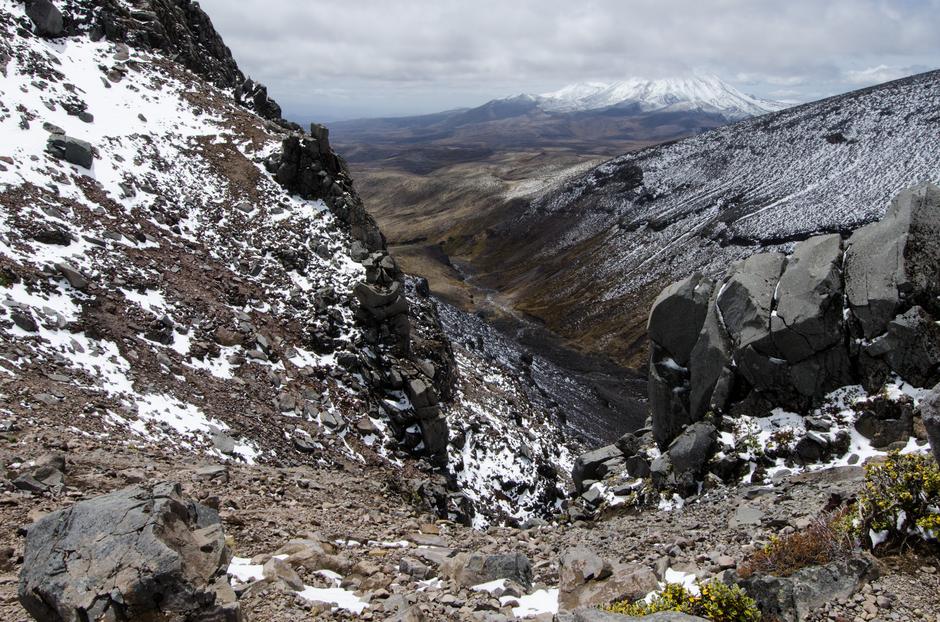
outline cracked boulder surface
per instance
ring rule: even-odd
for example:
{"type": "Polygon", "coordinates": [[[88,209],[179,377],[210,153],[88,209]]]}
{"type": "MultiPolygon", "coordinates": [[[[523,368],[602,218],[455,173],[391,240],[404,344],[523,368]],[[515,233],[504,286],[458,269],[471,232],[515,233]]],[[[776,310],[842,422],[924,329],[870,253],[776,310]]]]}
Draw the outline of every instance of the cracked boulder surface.
{"type": "Polygon", "coordinates": [[[120,620],[137,620],[160,614],[177,614],[200,619],[237,620],[238,612],[234,594],[228,585],[225,572],[231,557],[217,511],[183,497],[179,484],[161,483],[134,486],[84,501],[45,516],[28,528],[18,596],[23,606],[36,620],[61,620],[66,622],[103,619],[120,620]]]}
{"type": "Polygon", "coordinates": [[[663,448],[688,425],[703,418],[709,412],[746,413],[771,405],[804,413],[837,387],[860,383],[873,392],[895,375],[916,387],[930,387],[940,379],[940,302],[940,188],[929,183],[901,192],[892,202],[883,220],[860,228],[844,240],[839,234],[815,236],[796,244],[791,254],[760,253],[732,266],[707,299],[692,295],[693,288],[709,280],[696,275],[665,289],[651,309],[649,333],[651,339],[650,384],[652,427],[658,444],[663,448]],[[662,337],[678,326],[685,335],[698,329],[698,338],[685,367],[685,356],[676,356],[676,346],[662,337]]]}

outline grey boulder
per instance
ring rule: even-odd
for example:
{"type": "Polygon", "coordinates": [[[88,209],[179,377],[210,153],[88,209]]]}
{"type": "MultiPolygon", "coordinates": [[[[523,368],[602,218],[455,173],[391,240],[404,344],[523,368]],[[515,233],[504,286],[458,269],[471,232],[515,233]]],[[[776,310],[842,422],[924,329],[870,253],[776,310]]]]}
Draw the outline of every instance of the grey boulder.
{"type": "Polygon", "coordinates": [[[47,145],[47,150],[55,157],[85,168],[92,168],[94,156],[92,145],[85,141],[64,135],[54,134],[48,138],[47,145]]]}
{"type": "Polygon", "coordinates": [[[938,384],[923,398],[918,406],[919,412],[925,427],[931,448],[936,461],[940,464],[940,384],[938,384]]]}
{"type": "Polygon", "coordinates": [[[842,253],[840,235],[834,234],[809,238],[796,246],[777,287],[777,297],[776,314],[771,317],[772,342],[789,363],[794,364],[843,341],[842,322],[842,286],[841,269],[842,253]]]}
{"type": "Polygon", "coordinates": [[[806,567],[787,577],[758,574],[735,581],[756,601],[761,613],[775,617],[783,622],[799,622],[831,601],[850,598],[858,591],[873,572],[874,566],[869,559],[859,557],[833,562],[823,566],[806,567]]]}
{"type": "Polygon", "coordinates": [[[64,29],[63,16],[59,10],[53,3],[48,0],[33,0],[28,5],[26,11],[27,15],[33,23],[38,33],[43,36],[54,37],[61,35],[64,29]]]}
{"type": "Polygon", "coordinates": [[[689,473],[700,475],[705,465],[714,453],[717,442],[717,430],[713,424],[706,422],[697,422],[688,427],[675,439],[666,452],[672,465],[673,471],[678,474],[689,473]]]}
{"type": "Polygon", "coordinates": [[[940,292],[940,188],[932,184],[926,184],[901,192],[892,202],[882,220],[859,229],[848,240],[845,261],[845,287],[848,304],[864,338],[871,339],[885,332],[888,324],[898,312],[905,301],[926,306],[931,312],[936,313],[937,297],[940,292]]]}
{"type": "Polygon", "coordinates": [[[726,327],[737,350],[751,344],[760,344],[769,337],[772,306],[776,287],[787,258],[779,253],[761,253],[750,257],[732,267],[730,276],[717,298],[717,303],[726,327]]]}
{"type": "Polygon", "coordinates": [[[648,323],[648,334],[652,340],[663,347],[680,366],[687,366],[691,352],[698,338],[699,332],[704,321],[710,293],[715,283],[697,272],[689,277],[669,286],[661,292],[651,307],[648,323]]]}
{"type": "Polygon", "coordinates": [[[636,565],[615,564],[603,559],[588,548],[579,546],[568,550],[561,556],[559,574],[559,610],[563,611],[576,610],[583,607],[601,606],[616,600],[626,600],[633,601],[658,588],[658,581],[654,572],[646,566],[636,565]]]}
{"type": "Polygon", "coordinates": [[[575,461],[572,471],[572,478],[577,492],[583,492],[583,481],[600,479],[612,469],[623,464],[625,459],[622,450],[615,445],[607,445],[580,455],[575,461]]]}
{"type": "Polygon", "coordinates": [[[35,619],[69,622],[152,619],[175,616],[191,619],[238,620],[238,607],[225,575],[230,556],[219,517],[215,511],[184,498],[178,484],[162,482],[151,485],[138,485],[78,503],[68,508],[47,515],[28,528],[18,594],[21,604],[35,619]]]}
{"type": "Polygon", "coordinates": [[[528,589],[532,586],[532,568],[529,560],[524,554],[517,552],[511,553],[489,554],[476,552],[459,554],[445,562],[444,573],[453,578],[461,585],[469,587],[501,579],[511,580],[528,589]]]}

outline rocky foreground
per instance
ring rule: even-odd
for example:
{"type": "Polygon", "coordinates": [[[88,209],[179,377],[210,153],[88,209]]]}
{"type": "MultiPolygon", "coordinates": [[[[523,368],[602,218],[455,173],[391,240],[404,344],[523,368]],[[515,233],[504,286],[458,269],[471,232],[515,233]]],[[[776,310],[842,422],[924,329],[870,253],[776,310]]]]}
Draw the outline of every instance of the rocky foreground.
{"type": "MultiPolygon", "coordinates": [[[[33,612],[55,605],[66,620],[69,612],[120,605],[119,611],[132,612],[139,603],[160,602],[173,612],[209,607],[253,620],[363,619],[384,620],[510,620],[530,614],[536,619],[553,620],[554,610],[599,605],[624,596],[641,597],[663,582],[722,576],[774,536],[806,529],[822,510],[856,496],[863,476],[861,467],[846,467],[797,475],[773,487],[717,488],[683,506],[666,509],[610,508],[594,520],[539,524],[526,528],[496,527],[481,531],[440,519],[414,505],[396,468],[350,463],[343,468],[310,466],[283,468],[179,460],[154,452],[139,452],[78,439],[67,444],[34,431],[16,429],[18,456],[39,458],[39,466],[53,465],[60,483],[56,492],[28,492],[7,484],[0,500],[4,573],[0,586],[3,620],[29,620],[17,599],[17,590],[33,612]],[[215,599],[165,600],[168,587],[178,594],[180,585],[195,593],[215,593],[215,599]],[[71,549],[63,576],[46,553],[71,549]],[[160,482],[180,482],[180,492],[160,482]],[[80,571],[83,581],[63,580],[80,571]],[[109,510],[118,505],[125,508],[118,517],[109,510]]],[[[802,607],[812,620],[936,620],[940,605],[940,565],[934,553],[911,551],[833,568],[834,579],[822,594],[807,576],[791,608],[802,607]]],[[[4,461],[18,457],[4,449],[4,461]]]]}
{"type": "MultiPolygon", "coordinates": [[[[591,622],[622,619],[597,609],[616,601],[641,599],[669,584],[716,579],[746,587],[770,620],[940,620],[940,573],[935,540],[891,548],[872,541],[787,576],[747,571],[749,560],[770,542],[814,528],[822,514],[841,511],[863,492],[864,464],[883,460],[888,449],[919,455],[940,444],[936,307],[938,191],[929,185],[901,197],[884,220],[851,235],[806,239],[790,254],[756,255],[733,268],[720,284],[699,276],[667,289],[653,308],[649,333],[654,341],[649,426],[584,455],[564,410],[580,391],[553,366],[433,299],[425,283],[401,274],[323,126],[299,127],[285,120],[263,86],[242,74],[205,14],[189,0],[51,2],[0,0],[0,129],[8,152],[0,156],[0,571],[0,614],[4,620],[506,620],[519,618],[591,622]]],[[[650,619],[689,620],[670,613],[650,619]]]]}

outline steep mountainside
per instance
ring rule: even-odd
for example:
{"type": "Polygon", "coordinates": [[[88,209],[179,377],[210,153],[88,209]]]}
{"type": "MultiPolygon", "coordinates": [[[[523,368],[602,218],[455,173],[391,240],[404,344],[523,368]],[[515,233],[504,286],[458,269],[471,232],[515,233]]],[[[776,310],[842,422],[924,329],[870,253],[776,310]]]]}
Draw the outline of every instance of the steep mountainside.
{"type": "Polygon", "coordinates": [[[344,161],[331,150],[326,129],[315,125],[309,134],[283,119],[262,85],[244,78],[206,16],[191,2],[77,2],[67,4],[56,30],[38,37],[22,3],[0,3],[0,136],[4,147],[0,157],[0,354],[4,417],[63,440],[80,437],[220,461],[285,465],[350,461],[370,465],[396,465],[405,473],[423,473],[424,486],[417,494],[443,514],[480,524],[505,518],[521,521],[547,512],[564,493],[577,434],[562,439],[549,412],[528,400],[525,380],[473,351],[455,360],[433,302],[407,285],[356,193],[344,161]],[[495,440],[454,444],[468,427],[495,440]],[[503,406],[506,391],[515,394],[512,410],[503,406]],[[492,401],[479,421],[480,400],[492,401]],[[464,474],[484,470],[486,478],[464,474]]]}
{"type": "Polygon", "coordinates": [[[818,233],[847,231],[882,216],[890,198],[901,189],[922,181],[938,181],[940,149],[934,139],[940,118],[940,72],[931,72],[745,121],[684,140],[615,158],[573,181],[562,182],[490,232],[473,241],[488,273],[480,280],[514,299],[519,309],[545,320],[550,328],[595,349],[615,353],[620,360],[641,365],[645,358],[645,324],[648,307],[662,286],[695,270],[714,276],[731,262],[764,249],[787,248],[794,242],[818,233]]]}

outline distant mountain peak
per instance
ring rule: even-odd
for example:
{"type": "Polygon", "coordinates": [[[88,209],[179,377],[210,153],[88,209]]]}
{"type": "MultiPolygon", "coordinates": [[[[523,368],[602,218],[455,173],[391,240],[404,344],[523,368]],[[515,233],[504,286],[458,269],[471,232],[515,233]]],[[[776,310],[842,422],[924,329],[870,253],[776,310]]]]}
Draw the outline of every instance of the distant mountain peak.
{"type": "Polygon", "coordinates": [[[641,78],[631,78],[610,83],[594,82],[579,83],[568,85],[556,91],[534,96],[544,110],[552,112],[574,112],[635,105],[645,112],[660,111],[694,110],[719,114],[731,120],[735,120],[785,109],[787,104],[763,99],[743,93],[714,75],[693,75],[650,80],[641,78]]]}

